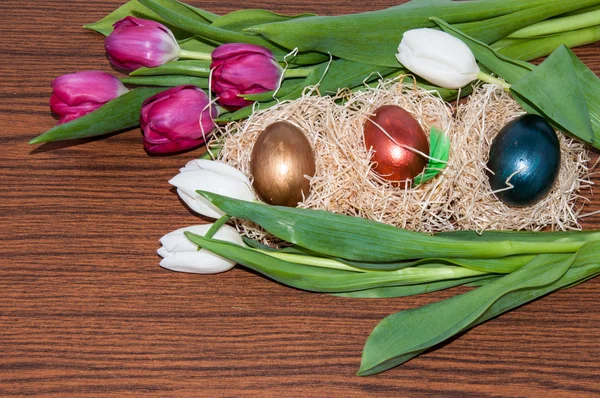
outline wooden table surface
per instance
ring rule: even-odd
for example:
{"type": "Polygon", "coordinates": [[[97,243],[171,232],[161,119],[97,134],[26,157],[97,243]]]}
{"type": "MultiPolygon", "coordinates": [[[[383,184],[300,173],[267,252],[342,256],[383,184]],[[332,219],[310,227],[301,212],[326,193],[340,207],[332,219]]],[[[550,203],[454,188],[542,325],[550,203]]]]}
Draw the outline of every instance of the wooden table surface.
{"type": "MultiPolygon", "coordinates": [[[[458,291],[386,300],[354,300],[304,292],[275,284],[241,268],[219,275],[197,275],[171,272],[158,267],[158,239],[166,232],[197,223],[199,219],[183,206],[167,181],[188,161],[202,151],[166,157],[149,157],[143,150],[138,128],[102,139],[32,146],[26,142],[55,124],[48,107],[51,80],[61,74],[88,69],[112,71],[105,58],[102,36],[80,27],[103,17],[121,4],[121,0],[60,0],[32,1],[2,0],[0,32],[0,124],[0,233],[0,396],[244,396],[289,396],[312,397],[335,396],[599,396],[600,387],[600,278],[546,297],[486,323],[444,345],[381,375],[363,378],[356,376],[364,343],[372,328],[387,314],[446,298],[458,291]]],[[[396,0],[359,1],[347,0],[284,2],[193,0],[189,3],[220,14],[240,8],[265,8],[280,12],[334,14],[364,11],[392,6],[396,0]]],[[[600,74],[600,45],[593,45],[575,51],[586,64],[600,74]]],[[[585,229],[600,228],[600,216],[591,216],[582,224],[585,229]]],[[[600,210],[600,201],[586,193],[593,200],[587,211],[600,210]]]]}

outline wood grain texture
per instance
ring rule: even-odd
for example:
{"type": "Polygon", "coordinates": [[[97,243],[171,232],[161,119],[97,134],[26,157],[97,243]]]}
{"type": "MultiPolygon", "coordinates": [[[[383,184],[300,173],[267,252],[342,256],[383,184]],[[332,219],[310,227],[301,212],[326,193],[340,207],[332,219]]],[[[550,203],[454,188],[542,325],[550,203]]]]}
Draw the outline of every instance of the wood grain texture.
{"type": "MultiPolygon", "coordinates": [[[[488,322],[438,348],[382,375],[364,378],[356,377],[363,344],[372,328],[389,313],[449,297],[457,291],[393,300],[353,300],[303,292],[280,286],[243,269],[207,276],[173,273],[158,267],[157,240],[166,232],[199,222],[181,203],[167,182],[196,152],[167,157],[147,157],[137,129],[105,138],[31,147],[26,141],[55,125],[48,108],[51,80],[60,74],[87,69],[111,70],[105,58],[101,35],[80,28],[119,7],[121,0],[25,1],[3,0],[0,5],[3,22],[0,26],[0,149],[0,230],[2,239],[0,285],[0,396],[175,396],[182,397],[261,396],[340,397],[385,396],[545,396],[584,397],[600,395],[600,279],[558,292],[488,322]]],[[[263,8],[289,13],[312,11],[321,14],[337,14],[385,8],[397,2],[390,0],[365,1],[343,0],[294,2],[258,1],[223,2],[190,0],[192,4],[220,14],[240,8],[263,8]]],[[[600,73],[600,46],[592,45],[575,51],[596,73],[600,73]]],[[[585,229],[600,228],[599,215],[586,218],[585,229]]],[[[599,197],[588,193],[590,211],[600,209],[599,197]]]]}

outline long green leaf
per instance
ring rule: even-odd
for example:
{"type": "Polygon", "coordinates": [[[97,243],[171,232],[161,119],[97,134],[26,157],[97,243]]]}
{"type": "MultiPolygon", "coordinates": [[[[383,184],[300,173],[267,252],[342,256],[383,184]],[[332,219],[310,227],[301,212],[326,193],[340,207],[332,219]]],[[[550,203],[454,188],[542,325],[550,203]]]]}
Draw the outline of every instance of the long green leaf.
{"type": "Polygon", "coordinates": [[[436,303],[390,315],[381,321],[374,329],[365,343],[360,369],[358,375],[364,376],[379,373],[401,364],[468,328],[484,321],[491,311],[496,310],[495,315],[510,310],[514,305],[529,301],[529,295],[557,282],[568,270],[575,260],[576,255],[559,255],[557,259],[550,255],[541,255],[524,267],[490,284],[464,294],[436,303]]]}
{"type": "Polygon", "coordinates": [[[205,53],[210,54],[221,43],[202,38],[197,36],[195,36],[179,41],[180,48],[184,50],[194,52],[205,53]]]}
{"type": "Polygon", "coordinates": [[[404,286],[394,286],[377,288],[341,293],[336,293],[332,295],[343,297],[354,298],[391,298],[404,297],[434,292],[472,283],[480,282],[497,277],[485,275],[467,278],[435,282],[404,286]]]}
{"type": "MultiPolygon", "coordinates": [[[[198,36],[221,43],[230,43],[232,42],[256,44],[268,48],[273,52],[275,56],[280,58],[288,54],[294,48],[288,49],[277,46],[261,37],[254,35],[229,30],[206,24],[199,24],[193,19],[174,10],[169,5],[177,2],[173,0],[137,0],[142,4],[159,15],[165,20],[177,25],[181,29],[198,36]]],[[[324,61],[327,57],[320,53],[310,52],[311,53],[299,54],[294,57],[290,57],[290,63],[299,64],[312,64],[324,61]]]]}
{"type": "Polygon", "coordinates": [[[575,255],[541,255],[520,270],[470,292],[439,302],[394,314],[387,317],[378,324],[369,337],[364,347],[361,367],[358,374],[364,376],[381,372],[401,364],[457,334],[510,310],[556,290],[576,285],[600,274],[600,263],[597,256],[600,251],[600,242],[586,243],[575,255]]]}
{"type": "MultiPolygon", "coordinates": [[[[586,0],[584,4],[559,0],[492,0],[463,2],[444,0],[427,0],[425,1],[412,1],[392,8],[370,12],[329,17],[318,16],[254,26],[246,30],[261,35],[286,48],[297,48],[301,51],[316,51],[353,61],[393,67],[398,65],[395,55],[403,33],[409,29],[435,26],[429,17],[435,16],[445,20],[452,24],[484,20],[544,5],[544,15],[550,16],[573,9],[578,9],[595,2],[591,0],[586,0]]],[[[486,26],[477,26],[475,32],[483,35],[504,28],[505,20],[496,20],[486,26]]],[[[523,20],[522,24],[514,23],[515,30],[531,23],[530,17],[525,13],[520,15],[523,20]]]]}
{"type": "Polygon", "coordinates": [[[107,103],[93,112],[64,124],[59,125],[31,140],[29,143],[34,144],[53,141],[84,138],[96,136],[131,128],[139,125],[140,111],[144,100],[164,90],[164,88],[135,88],[127,93],[107,103]]]}
{"type": "Polygon", "coordinates": [[[292,19],[303,18],[316,15],[312,14],[301,14],[292,16],[288,16],[261,9],[243,9],[241,10],[237,10],[223,16],[218,20],[215,21],[212,25],[219,28],[236,31],[242,31],[246,28],[260,24],[276,22],[287,21],[292,19]]]}
{"type": "Polygon", "coordinates": [[[208,192],[197,191],[203,196],[229,215],[255,222],[276,237],[326,256],[369,262],[389,262],[412,259],[446,257],[471,258],[494,258],[517,254],[575,252],[582,244],[578,242],[522,242],[516,241],[494,242],[475,242],[452,240],[406,230],[362,218],[331,213],[326,211],[272,206],[238,200],[208,192]]]}
{"type": "Polygon", "coordinates": [[[562,14],[575,10],[599,4],[597,0],[580,0],[576,2],[553,2],[549,1],[543,4],[523,10],[497,17],[483,20],[456,25],[457,28],[485,43],[492,43],[511,33],[523,28],[562,14]]]}
{"type": "Polygon", "coordinates": [[[440,232],[435,235],[450,239],[469,240],[477,242],[490,241],[496,241],[515,240],[533,242],[563,242],[567,241],[590,242],[600,240],[600,231],[596,230],[580,231],[546,231],[542,232],[522,231],[487,231],[480,233],[470,230],[462,230],[458,231],[440,232]]]}
{"type": "MultiPolygon", "coordinates": [[[[411,261],[391,262],[378,262],[380,263],[352,261],[340,258],[331,258],[334,260],[358,269],[374,271],[391,271],[403,269],[408,267],[435,265],[441,264],[459,266],[482,272],[506,274],[514,271],[522,267],[533,259],[534,255],[516,255],[493,259],[475,259],[453,258],[430,258],[411,261]]],[[[277,249],[266,246],[245,237],[244,241],[251,247],[266,251],[297,254],[302,254],[312,256],[319,256],[318,253],[310,251],[298,246],[285,247],[281,249],[277,249]]],[[[581,237],[586,241],[592,237],[589,238],[581,237]]],[[[570,241],[577,241],[577,239],[570,239],[570,241]]],[[[496,242],[503,239],[495,239],[496,242]]],[[[538,241],[544,241],[539,238],[538,241]]],[[[504,240],[508,240],[505,236],[504,240]]]]}
{"type": "Polygon", "coordinates": [[[510,89],[518,103],[527,110],[541,115],[554,124],[563,132],[568,133],[588,143],[594,143],[594,133],[591,123],[585,95],[575,70],[569,50],[564,46],[560,46],[539,66],[513,84],[510,89]]]}
{"type": "Polygon", "coordinates": [[[530,61],[550,54],[561,45],[571,48],[588,44],[593,43],[600,40],[600,25],[591,27],[535,39],[513,39],[512,43],[499,48],[498,52],[507,57],[519,60],[530,61]]]}
{"type": "Polygon", "coordinates": [[[480,276],[484,273],[460,267],[440,265],[429,267],[413,267],[395,271],[381,272],[375,271],[361,273],[303,265],[278,259],[252,249],[227,242],[212,239],[190,233],[185,233],[188,239],[199,246],[222,257],[227,258],[286,285],[305,290],[327,293],[336,293],[390,286],[400,286],[426,283],[443,280],[454,279],[461,279],[474,276],[480,276]]]}
{"type": "Polygon", "coordinates": [[[480,63],[507,81],[513,84],[511,91],[515,99],[528,111],[542,115],[564,132],[594,145],[600,145],[600,79],[569,50],[562,46],[555,50],[555,56],[547,58],[546,65],[541,72],[534,72],[543,65],[536,66],[506,57],[484,44],[480,43],[442,21],[434,18],[441,28],[463,40],[471,49],[480,63]],[[587,109],[586,116],[582,113],[587,109]],[[557,73],[559,68],[562,74],[557,73]],[[565,103],[565,98],[570,99],[565,103]],[[543,91],[544,95],[539,94],[543,91]]]}
{"type": "MultiPolygon", "coordinates": [[[[176,23],[172,23],[162,18],[156,13],[152,11],[142,4],[137,0],[131,0],[126,3],[108,15],[97,22],[85,25],[84,28],[96,31],[107,36],[113,31],[113,24],[118,21],[128,16],[132,16],[140,18],[153,20],[161,23],[167,26],[174,34],[176,38],[181,39],[186,38],[191,36],[189,32],[179,28],[176,23]]],[[[200,17],[195,13],[178,3],[174,2],[179,11],[184,13],[187,17],[191,18],[197,23],[208,23],[208,21],[200,17]]],[[[164,0],[156,0],[158,4],[165,4],[164,0]]]]}
{"type": "Polygon", "coordinates": [[[179,3],[195,13],[204,19],[209,23],[213,23],[222,17],[217,14],[213,13],[190,5],[180,1],[177,2],[179,3]]]}

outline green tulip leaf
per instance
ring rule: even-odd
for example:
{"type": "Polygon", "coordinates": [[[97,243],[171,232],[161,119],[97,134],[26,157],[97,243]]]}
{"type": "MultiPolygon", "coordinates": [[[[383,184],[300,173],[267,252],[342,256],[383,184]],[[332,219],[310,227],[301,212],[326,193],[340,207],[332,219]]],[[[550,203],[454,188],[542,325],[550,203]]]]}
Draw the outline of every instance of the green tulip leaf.
{"type": "Polygon", "coordinates": [[[333,295],[342,297],[355,298],[390,298],[405,297],[429,293],[442,290],[449,289],[454,287],[490,280],[494,280],[498,277],[492,276],[485,275],[458,279],[403,286],[394,286],[377,288],[341,293],[334,293],[333,295]]]}
{"type": "Polygon", "coordinates": [[[529,112],[539,114],[550,121],[563,132],[567,133],[589,143],[594,143],[594,133],[586,100],[585,93],[576,73],[571,51],[564,46],[560,46],[543,62],[539,66],[512,85],[510,90],[521,106],[529,112]]]}
{"type": "Polygon", "coordinates": [[[240,264],[283,284],[304,290],[327,293],[337,293],[391,286],[402,286],[427,283],[443,280],[454,279],[462,279],[475,276],[482,276],[481,272],[455,266],[439,265],[428,267],[413,267],[391,272],[380,271],[358,272],[341,270],[301,264],[282,260],[256,250],[226,242],[212,239],[186,231],[185,236],[193,243],[211,252],[240,264]]]}
{"type": "Polygon", "coordinates": [[[219,19],[215,21],[212,25],[216,27],[240,32],[249,27],[260,24],[285,21],[293,19],[315,16],[315,14],[301,14],[293,16],[288,16],[261,9],[244,9],[240,10],[237,10],[223,16],[219,19]]]}
{"type": "Polygon", "coordinates": [[[187,8],[204,19],[208,23],[213,23],[222,17],[219,15],[190,5],[180,1],[178,1],[178,3],[187,8]]]}
{"type": "Polygon", "coordinates": [[[209,54],[221,43],[216,42],[201,38],[197,36],[193,36],[179,41],[180,48],[187,51],[194,52],[209,54]]]}
{"type": "Polygon", "coordinates": [[[105,104],[96,110],[88,114],[64,124],[58,125],[44,133],[33,139],[28,143],[35,144],[54,141],[86,138],[106,134],[131,128],[139,125],[140,111],[144,100],[164,90],[164,88],[136,88],[105,104]]]}
{"type": "Polygon", "coordinates": [[[363,376],[375,374],[399,365],[464,331],[512,309],[556,290],[573,286],[600,274],[600,263],[597,258],[600,251],[600,241],[584,244],[576,254],[550,255],[540,255],[519,270],[495,280],[467,293],[425,306],[396,313],[385,318],[376,326],[365,344],[359,375],[363,376]]]}
{"type": "Polygon", "coordinates": [[[596,240],[600,240],[600,231],[596,230],[582,231],[546,231],[542,232],[524,231],[496,231],[492,230],[479,233],[472,230],[457,230],[437,233],[436,236],[457,240],[468,240],[476,242],[487,242],[511,240],[515,240],[533,242],[591,242],[596,240]]]}
{"type": "Polygon", "coordinates": [[[543,56],[547,56],[561,45],[565,45],[570,48],[584,45],[594,43],[600,40],[600,25],[586,28],[538,38],[526,39],[507,39],[507,44],[496,50],[501,54],[512,59],[527,61],[536,59],[543,56]]]}
{"type": "Polygon", "coordinates": [[[443,131],[432,126],[430,130],[430,157],[424,171],[420,175],[416,176],[413,183],[416,186],[420,185],[436,177],[446,166],[449,158],[450,146],[450,140],[447,134],[443,131]]]}
{"type": "Polygon", "coordinates": [[[443,0],[429,0],[425,1],[413,1],[383,10],[354,14],[327,17],[321,16],[302,18],[253,26],[246,29],[288,49],[298,48],[300,52],[313,51],[332,54],[333,56],[357,62],[393,67],[398,66],[395,55],[403,33],[410,29],[436,26],[429,18],[434,15],[453,24],[483,21],[479,24],[470,24],[465,26],[465,31],[475,37],[485,37],[490,43],[520,28],[553,16],[592,5],[595,0],[586,0],[582,2],[567,2],[559,0],[484,0],[464,2],[443,0]]]}
{"type": "Polygon", "coordinates": [[[441,20],[433,18],[442,29],[464,41],[471,49],[479,62],[505,80],[513,84],[511,91],[514,97],[527,111],[536,113],[546,118],[560,130],[595,146],[600,145],[600,79],[568,49],[563,46],[559,47],[545,62],[546,66],[537,66],[521,61],[510,59],[482,43],[478,42],[441,20]],[[536,92],[537,87],[547,94],[542,96],[536,92]],[[550,98],[547,93],[555,93],[559,96],[550,98]],[[533,73],[540,67],[544,68],[543,72],[533,73]],[[575,102],[562,102],[566,98],[575,102]],[[526,77],[532,72],[532,77],[526,77]],[[564,87],[564,92],[558,87],[564,87]],[[587,116],[582,113],[587,110],[587,116]]]}
{"type": "Polygon", "coordinates": [[[331,213],[327,211],[273,206],[237,200],[205,191],[196,191],[230,216],[255,222],[273,235],[279,238],[325,256],[364,262],[390,262],[426,258],[495,258],[518,254],[552,253],[575,252],[584,242],[521,242],[517,241],[491,242],[475,242],[454,240],[406,230],[363,218],[331,213]]]}
{"type": "MultiPolygon", "coordinates": [[[[177,39],[182,39],[192,36],[189,32],[179,28],[176,23],[171,23],[161,17],[156,13],[147,8],[137,0],[131,0],[126,3],[102,19],[94,23],[84,25],[84,28],[96,31],[107,36],[113,31],[113,24],[118,21],[128,16],[152,20],[156,21],[165,25],[171,30],[177,39]]],[[[208,21],[179,3],[173,2],[177,5],[178,12],[183,12],[185,16],[192,17],[198,23],[209,23],[208,21]]],[[[164,4],[173,5],[172,1],[156,0],[160,4],[164,4]]]]}
{"type": "MultiPolygon", "coordinates": [[[[174,0],[138,0],[140,3],[159,15],[165,20],[192,34],[217,43],[249,43],[259,45],[270,49],[277,58],[281,59],[291,52],[292,49],[282,48],[259,36],[220,28],[209,24],[199,23],[195,19],[184,13],[181,13],[177,6],[178,2],[174,0]]],[[[311,52],[306,54],[299,54],[294,57],[289,58],[290,63],[299,64],[312,64],[320,62],[327,58],[324,54],[311,52]]]]}

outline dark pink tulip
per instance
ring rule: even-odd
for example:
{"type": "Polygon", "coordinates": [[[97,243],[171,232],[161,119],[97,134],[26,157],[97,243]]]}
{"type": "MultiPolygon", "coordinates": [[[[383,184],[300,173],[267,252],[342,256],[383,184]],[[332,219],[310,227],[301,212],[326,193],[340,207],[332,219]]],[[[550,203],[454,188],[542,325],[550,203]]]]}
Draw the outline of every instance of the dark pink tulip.
{"type": "Polygon", "coordinates": [[[50,103],[51,111],[60,116],[59,124],[65,123],[71,120],[78,118],[95,110],[110,101],[127,92],[128,90],[119,79],[105,72],[99,71],[83,71],[70,74],[66,74],[56,78],[51,84],[53,92],[50,98],[50,103]]]}
{"type": "Polygon", "coordinates": [[[166,26],[154,21],[129,16],[114,23],[114,31],[105,39],[105,47],[110,61],[119,68],[132,71],[142,67],[155,67],[178,58],[180,48],[173,34],[166,26]]]}
{"type": "Polygon", "coordinates": [[[155,95],[144,101],[141,112],[140,123],[144,138],[144,146],[147,152],[153,154],[163,154],[177,152],[196,147],[202,145],[210,136],[215,125],[213,120],[219,115],[214,105],[209,105],[209,99],[205,92],[195,86],[187,85],[171,88],[155,95]]]}
{"type": "Polygon", "coordinates": [[[212,89],[217,95],[219,104],[231,110],[242,108],[253,103],[238,96],[241,94],[256,94],[276,89],[283,72],[270,50],[260,46],[240,43],[228,43],[217,47],[212,53],[212,89]]]}

